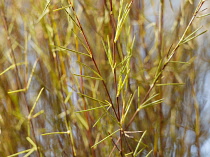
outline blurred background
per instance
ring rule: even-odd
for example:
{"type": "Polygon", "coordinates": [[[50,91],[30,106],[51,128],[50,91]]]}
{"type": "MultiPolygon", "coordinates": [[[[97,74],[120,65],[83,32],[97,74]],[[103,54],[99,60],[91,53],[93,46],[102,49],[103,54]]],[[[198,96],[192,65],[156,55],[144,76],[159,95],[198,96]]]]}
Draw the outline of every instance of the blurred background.
{"type": "MultiPolygon", "coordinates": [[[[104,110],[99,110],[81,113],[75,113],[75,111],[98,107],[99,100],[106,100],[110,101],[104,88],[101,80],[82,78],[74,74],[94,77],[92,69],[98,72],[92,59],[87,57],[90,51],[87,41],[90,45],[96,63],[104,80],[111,99],[122,105],[129,101],[133,95],[132,105],[125,121],[126,126],[141,102],[144,98],[154,81],[157,68],[161,60],[165,60],[178,42],[190,21],[199,2],[198,0],[134,0],[127,18],[123,26],[121,34],[115,48],[115,63],[120,63],[132,49],[132,56],[129,63],[130,72],[118,101],[115,94],[116,76],[121,75],[119,68],[113,76],[103,44],[108,45],[109,41],[114,48],[112,41],[115,34],[119,11],[121,1],[115,0],[79,0],[75,1],[67,0],[20,0],[16,1],[10,0],[0,0],[0,6],[1,19],[0,24],[0,157],[8,156],[26,150],[28,151],[18,156],[23,156],[31,152],[30,156],[45,156],[49,157],[68,156],[122,156],[116,148],[113,150],[114,144],[118,138],[119,134],[111,136],[112,140],[106,140],[94,149],[90,147],[119,128],[117,122],[110,117],[115,115],[113,111],[106,115],[104,110]],[[87,38],[86,40],[79,26],[81,25],[87,38]],[[33,149],[33,142],[38,147],[37,151],[33,149]],[[91,99],[83,95],[87,95],[98,100],[91,99]],[[70,2],[74,7],[73,11],[71,7],[70,2]],[[42,135],[46,133],[53,133],[48,135],[42,135]],[[132,46],[134,36],[135,41],[132,46]],[[80,22],[78,25],[77,17],[80,22]],[[33,141],[28,140],[27,136],[33,141]],[[134,94],[138,90],[138,94],[134,94]]],[[[142,152],[137,156],[145,156],[152,150],[151,156],[180,156],[205,157],[210,156],[210,129],[210,89],[210,75],[209,31],[179,46],[170,62],[164,70],[161,78],[150,94],[160,93],[157,99],[165,98],[158,107],[154,106],[141,110],[127,129],[134,131],[147,131],[141,143],[142,152]],[[176,83],[176,85],[160,85],[168,83],[176,83]]],[[[195,31],[195,36],[209,29],[209,16],[201,16],[210,13],[209,7],[210,2],[206,0],[187,32],[186,37],[195,31]]],[[[124,139],[124,143],[129,143],[130,148],[125,144],[124,151],[128,153],[135,148],[142,134],[133,134],[133,138],[124,139]]],[[[124,8],[130,1],[124,0],[124,8]]],[[[123,107],[118,108],[123,112],[123,107]]]]}

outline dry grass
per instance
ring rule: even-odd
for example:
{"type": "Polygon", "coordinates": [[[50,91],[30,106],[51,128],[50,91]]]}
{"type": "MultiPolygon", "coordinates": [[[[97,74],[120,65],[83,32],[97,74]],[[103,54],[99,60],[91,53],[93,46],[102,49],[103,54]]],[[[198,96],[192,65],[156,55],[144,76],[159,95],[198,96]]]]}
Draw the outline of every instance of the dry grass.
{"type": "Polygon", "coordinates": [[[202,56],[207,55],[208,46],[204,44],[208,17],[201,17],[209,10],[204,7],[209,2],[189,0],[183,1],[179,4],[174,2],[162,0],[158,1],[116,0],[89,0],[81,1],[63,0],[59,1],[23,0],[16,1],[8,0],[1,0],[0,9],[1,14],[0,27],[0,121],[0,156],[32,156],[43,157],[76,156],[80,157],[127,156],[152,156],[156,157],[169,156],[202,156],[201,148],[208,136],[208,131],[205,117],[200,116],[206,103],[200,95],[204,96],[205,82],[200,81],[207,73],[206,66],[209,62],[207,56],[202,60],[202,56]]]}

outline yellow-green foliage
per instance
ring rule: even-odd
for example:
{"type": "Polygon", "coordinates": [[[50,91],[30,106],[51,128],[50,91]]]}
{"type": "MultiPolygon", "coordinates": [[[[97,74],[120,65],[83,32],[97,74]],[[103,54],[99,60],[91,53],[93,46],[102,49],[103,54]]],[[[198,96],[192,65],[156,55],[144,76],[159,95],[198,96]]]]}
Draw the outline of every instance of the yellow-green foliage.
{"type": "Polygon", "coordinates": [[[208,137],[207,130],[201,127],[204,123],[200,115],[202,104],[198,96],[202,91],[204,83],[199,83],[199,78],[205,76],[200,74],[206,72],[205,67],[201,68],[201,61],[199,56],[205,55],[207,47],[199,43],[205,42],[206,25],[204,24],[209,14],[205,8],[207,1],[183,0],[179,3],[164,0],[50,0],[0,0],[0,7],[1,18],[0,23],[0,157],[25,156],[47,157],[76,156],[80,157],[131,156],[152,156],[156,157],[171,156],[191,156],[191,147],[196,147],[195,156],[201,156],[201,143],[208,137]],[[186,136],[190,130],[195,135],[189,138],[194,139],[191,143],[187,142],[186,136]]]}

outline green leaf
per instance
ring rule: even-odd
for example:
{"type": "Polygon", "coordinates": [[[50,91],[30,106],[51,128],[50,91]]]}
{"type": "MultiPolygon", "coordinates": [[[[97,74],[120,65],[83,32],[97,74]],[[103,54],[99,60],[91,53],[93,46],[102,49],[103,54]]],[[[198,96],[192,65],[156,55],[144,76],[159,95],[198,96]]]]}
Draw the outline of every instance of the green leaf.
{"type": "Polygon", "coordinates": [[[69,12],[65,9],[66,14],[69,16],[72,21],[76,24],[77,28],[81,31],[81,29],[79,25],[78,25],[76,21],[69,12]]]}
{"type": "Polygon", "coordinates": [[[30,137],[26,137],[26,138],[30,143],[33,147],[37,149],[37,148],[36,144],[32,141],[30,137]]]}
{"type": "Polygon", "coordinates": [[[31,149],[29,149],[22,151],[8,156],[6,157],[11,157],[18,156],[18,155],[26,153],[31,151],[31,149]]]}
{"type": "Polygon", "coordinates": [[[43,136],[50,135],[63,134],[68,134],[68,132],[52,132],[48,133],[40,134],[43,136]]]}
{"type": "Polygon", "coordinates": [[[136,157],[137,156],[137,152],[142,141],[142,140],[146,133],[146,131],[144,131],[144,132],[139,140],[134,152],[133,156],[136,157]]]}
{"type": "Polygon", "coordinates": [[[109,106],[111,105],[103,105],[105,106],[101,106],[89,109],[85,110],[77,111],[74,113],[80,113],[84,112],[91,111],[98,109],[104,108],[109,106]]]}
{"type": "Polygon", "coordinates": [[[189,42],[189,41],[194,39],[203,34],[207,32],[207,30],[206,30],[201,33],[195,36],[181,42],[181,44],[183,44],[189,42]]]}
{"type": "MultiPolygon", "coordinates": [[[[1,71],[0,76],[7,72],[8,71],[15,68],[15,64],[14,64],[10,66],[2,72],[1,71]]],[[[16,66],[18,66],[26,64],[27,63],[22,62],[21,63],[17,63],[16,66]]]]}
{"type": "Polygon", "coordinates": [[[35,143],[28,137],[25,138],[30,142],[30,143],[33,147],[30,149],[25,150],[11,155],[7,156],[8,157],[12,157],[16,156],[26,153],[28,154],[24,155],[24,157],[28,157],[30,155],[35,151],[37,150],[37,147],[35,143]]]}
{"type": "Polygon", "coordinates": [[[122,0],[120,7],[118,17],[117,29],[116,30],[114,41],[116,43],[119,37],[122,30],[122,27],[125,22],[126,19],[130,10],[131,5],[133,1],[132,1],[128,4],[126,4],[123,14],[122,11],[122,5],[123,1],[122,0]]]}
{"type": "Polygon", "coordinates": [[[130,153],[126,153],[125,156],[128,156],[133,154],[133,152],[128,152],[130,153]]]}
{"type": "Polygon", "coordinates": [[[39,17],[36,22],[36,24],[40,22],[43,17],[48,13],[49,13],[49,9],[48,8],[50,4],[51,0],[48,2],[47,2],[45,7],[42,13],[39,17]]]}
{"type": "Polygon", "coordinates": [[[198,28],[186,37],[181,41],[183,42],[191,37],[203,27],[204,26],[201,26],[198,28]]]}
{"type": "Polygon", "coordinates": [[[122,116],[121,121],[121,126],[123,124],[125,119],[127,115],[133,100],[135,95],[136,91],[132,94],[134,95],[131,95],[128,101],[128,105],[126,107],[125,112],[122,116]]]}
{"type": "Polygon", "coordinates": [[[107,39],[108,47],[106,47],[104,41],[103,43],[103,39],[102,42],[103,46],[106,53],[106,55],[108,59],[110,65],[112,69],[112,72],[114,72],[115,66],[112,56],[112,53],[109,40],[109,38],[107,35],[107,39]]]}
{"type": "Polygon", "coordinates": [[[69,5],[56,9],[54,9],[53,12],[59,11],[70,7],[70,5],[69,5]]]}
{"type": "MultiPolygon", "coordinates": [[[[102,117],[101,115],[95,123],[94,123],[93,127],[95,127],[98,123],[108,112],[106,112],[102,114],[102,117]]],[[[107,108],[110,109],[110,108],[111,107],[107,108]]]]}
{"type": "Polygon", "coordinates": [[[78,118],[81,123],[86,129],[87,131],[89,128],[89,126],[86,120],[79,114],[75,114],[77,118],[78,118]]]}
{"type": "Polygon", "coordinates": [[[107,114],[108,114],[111,119],[117,124],[120,126],[122,126],[120,124],[116,119],[116,117],[112,117],[114,116],[108,112],[111,107],[112,103],[111,105],[108,101],[104,100],[109,104],[110,104],[108,108],[107,109],[103,108],[104,112],[105,111],[103,115],[97,120],[93,126],[94,128],[100,120],[107,114]]]}
{"type": "Polygon", "coordinates": [[[107,139],[108,138],[119,131],[121,129],[119,129],[117,130],[106,137],[100,141],[94,144],[91,148],[95,147],[96,146],[107,139]]]}
{"type": "Polygon", "coordinates": [[[88,68],[90,70],[100,78],[103,80],[103,79],[100,74],[88,66],[83,63],[79,61],[76,62],[78,63],[84,67],[88,68]]]}
{"type": "Polygon", "coordinates": [[[89,79],[102,80],[103,80],[103,78],[93,77],[84,75],[74,74],[73,75],[86,78],[89,79]]]}
{"type": "Polygon", "coordinates": [[[103,101],[100,100],[89,96],[81,93],[77,93],[77,94],[81,95],[90,99],[98,102],[104,104],[109,104],[107,102],[103,101]]]}
{"type": "Polygon", "coordinates": [[[138,109],[139,111],[140,109],[140,107],[145,105],[147,103],[152,99],[158,96],[160,94],[156,94],[152,96],[145,101],[138,109]]]}
{"type": "Polygon", "coordinates": [[[32,109],[31,109],[29,114],[28,117],[31,118],[31,116],[34,110],[39,99],[43,90],[44,90],[44,86],[40,91],[33,105],[32,109]]]}
{"type": "Polygon", "coordinates": [[[144,108],[152,106],[158,104],[162,103],[164,99],[160,99],[155,101],[154,101],[150,103],[139,106],[138,110],[140,110],[144,108]]]}
{"type": "Polygon", "coordinates": [[[175,61],[171,61],[168,63],[173,63],[186,64],[192,64],[188,62],[175,61]]]}
{"type": "Polygon", "coordinates": [[[126,80],[127,81],[130,70],[131,69],[129,69],[123,81],[122,80],[122,76],[120,76],[118,83],[117,93],[116,97],[118,97],[119,96],[122,89],[125,84],[126,80]]]}
{"type": "Polygon", "coordinates": [[[167,83],[165,84],[156,84],[156,86],[162,86],[173,85],[177,86],[175,85],[185,85],[185,83],[167,83]]]}
{"type": "Polygon", "coordinates": [[[77,54],[85,55],[86,56],[90,57],[90,55],[85,53],[84,53],[74,50],[66,48],[65,47],[52,45],[52,46],[60,48],[59,50],[62,51],[62,49],[65,50],[76,53],[77,54]]]}
{"type": "Polygon", "coordinates": [[[145,157],[149,157],[149,156],[153,151],[152,149],[145,157]]]}

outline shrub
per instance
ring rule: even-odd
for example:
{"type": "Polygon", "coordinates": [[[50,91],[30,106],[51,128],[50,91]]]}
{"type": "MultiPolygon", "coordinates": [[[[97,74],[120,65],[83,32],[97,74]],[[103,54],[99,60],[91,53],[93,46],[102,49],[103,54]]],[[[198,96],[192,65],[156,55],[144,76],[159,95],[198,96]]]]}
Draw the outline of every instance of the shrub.
{"type": "Polygon", "coordinates": [[[94,156],[202,156],[201,148],[203,143],[208,136],[208,131],[205,117],[201,118],[201,112],[206,104],[203,91],[205,83],[199,80],[205,78],[206,71],[201,56],[207,52],[207,46],[201,43],[206,39],[199,36],[207,32],[201,23],[205,22],[206,10],[204,5],[208,3],[203,0],[198,2],[191,0],[176,2],[162,0],[158,1],[108,0],[62,1],[29,1],[23,0],[19,1],[1,0],[1,13],[0,30],[1,34],[0,87],[1,92],[0,96],[1,106],[0,122],[1,126],[0,147],[0,156],[57,156],[94,156]]]}

